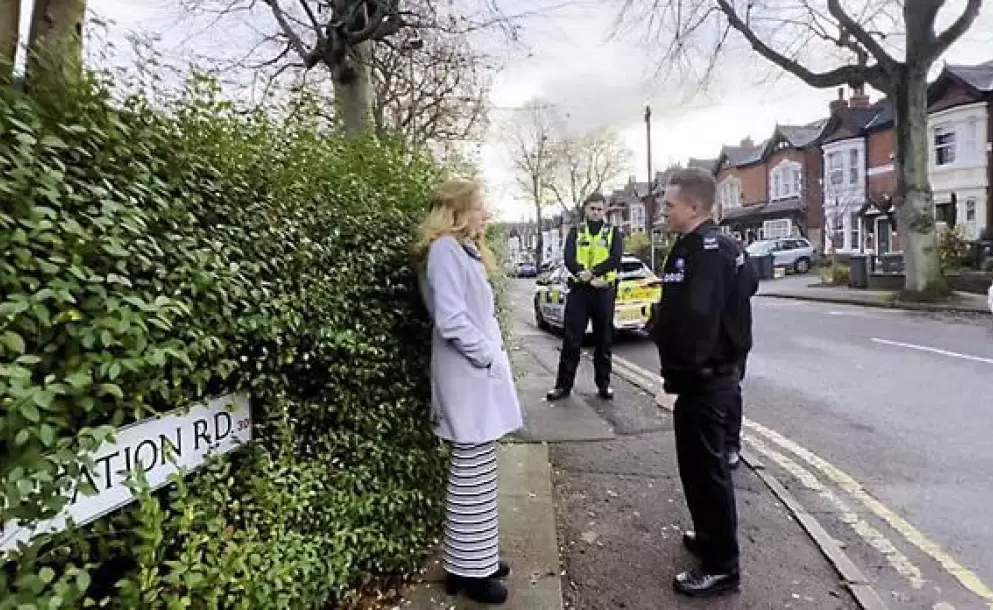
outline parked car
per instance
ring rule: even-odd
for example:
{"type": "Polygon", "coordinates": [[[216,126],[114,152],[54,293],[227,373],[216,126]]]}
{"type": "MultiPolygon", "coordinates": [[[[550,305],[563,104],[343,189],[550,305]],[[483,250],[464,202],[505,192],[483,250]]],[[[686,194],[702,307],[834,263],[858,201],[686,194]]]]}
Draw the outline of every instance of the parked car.
{"type": "Polygon", "coordinates": [[[524,262],[517,265],[516,277],[523,278],[535,278],[538,274],[538,270],[534,263],[524,262]]]}
{"type": "MultiPolygon", "coordinates": [[[[615,331],[643,331],[650,317],[652,305],[661,299],[661,281],[640,259],[626,255],[622,260],[621,268],[618,274],[618,283],[615,301],[614,324],[615,331]]],[[[534,311],[536,323],[540,328],[547,330],[552,328],[561,329],[564,324],[564,312],[570,289],[567,282],[569,273],[564,264],[560,263],[549,272],[539,277],[534,295],[534,311]]],[[[590,323],[585,331],[589,333],[593,330],[590,323]]]]}
{"type": "Polygon", "coordinates": [[[798,273],[807,273],[815,256],[815,250],[811,243],[805,238],[778,238],[756,241],[745,248],[752,258],[772,254],[774,266],[791,268],[798,273]]]}

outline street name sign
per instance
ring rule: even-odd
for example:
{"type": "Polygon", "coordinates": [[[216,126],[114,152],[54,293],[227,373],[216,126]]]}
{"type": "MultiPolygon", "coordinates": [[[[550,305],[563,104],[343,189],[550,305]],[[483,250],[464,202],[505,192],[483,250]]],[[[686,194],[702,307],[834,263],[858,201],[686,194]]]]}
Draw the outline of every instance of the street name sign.
{"type": "Polygon", "coordinates": [[[89,523],[134,501],[135,496],[126,484],[131,473],[140,467],[151,489],[155,490],[167,484],[171,475],[181,469],[188,471],[201,467],[210,455],[228,453],[251,439],[252,423],[248,396],[241,394],[229,394],[123,427],[117,431],[113,442],[103,442],[92,455],[93,469],[84,469],[84,475],[97,492],[89,496],[77,489],[67,491],[66,496],[69,501],[60,513],[52,518],[32,524],[13,521],[0,524],[0,553],[15,549],[20,542],[26,542],[38,534],[56,532],[65,529],[70,517],[77,526],[89,523]]]}

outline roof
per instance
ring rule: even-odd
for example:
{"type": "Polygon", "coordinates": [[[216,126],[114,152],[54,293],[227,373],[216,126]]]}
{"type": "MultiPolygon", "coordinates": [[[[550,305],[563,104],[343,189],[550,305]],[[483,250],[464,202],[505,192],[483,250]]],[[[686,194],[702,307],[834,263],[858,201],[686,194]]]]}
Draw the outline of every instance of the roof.
{"type": "Polygon", "coordinates": [[[805,202],[798,197],[770,202],[766,202],[735,207],[724,210],[722,214],[722,222],[750,217],[766,216],[776,214],[799,211],[805,209],[805,202]]]}
{"type": "Polygon", "coordinates": [[[704,169],[709,171],[713,171],[719,159],[699,159],[690,157],[687,162],[687,167],[694,168],[704,169]]]}
{"type": "Polygon", "coordinates": [[[883,98],[865,108],[857,107],[843,107],[834,112],[824,127],[822,136],[824,143],[862,136],[864,131],[893,126],[894,110],[893,102],[888,98],[883,98]],[[838,136],[837,132],[842,128],[847,128],[853,135],[838,136]]]}
{"type": "Polygon", "coordinates": [[[876,102],[877,111],[874,117],[866,123],[865,129],[870,130],[893,127],[895,120],[895,104],[890,98],[885,98],[876,102]]]}
{"type": "Polygon", "coordinates": [[[752,164],[762,160],[763,154],[768,141],[767,140],[752,146],[730,146],[726,145],[722,147],[721,153],[717,161],[719,163],[726,159],[729,164],[733,167],[739,167],[752,164]]]}
{"type": "Polygon", "coordinates": [[[965,83],[979,91],[988,93],[993,91],[993,60],[973,66],[957,65],[946,65],[945,70],[965,83]]]}
{"type": "Polygon", "coordinates": [[[790,145],[796,148],[803,148],[813,143],[820,135],[829,119],[823,118],[809,124],[796,126],[790,125],[777,125],[776,130],[790,145]]]}

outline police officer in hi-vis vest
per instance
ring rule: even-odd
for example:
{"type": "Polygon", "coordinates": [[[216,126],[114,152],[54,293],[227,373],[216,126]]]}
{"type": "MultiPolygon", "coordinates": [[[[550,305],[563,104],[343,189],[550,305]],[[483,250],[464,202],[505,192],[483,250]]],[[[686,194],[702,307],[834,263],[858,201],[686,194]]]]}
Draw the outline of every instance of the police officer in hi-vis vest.
{"type": "Polygon", "coordinates": [[[584,222],[569,232],[564,245],[564,261],[569,273],[569,291],[564,314],[564,336],[555,388],[548,392],[547,400],[556,400],[566,397],[571,393],[581,354],[580,350],[587,326],[591,321],[595,345],[594,358],[595,381],[600,398],[607,399],[614,397],[610,382],[612,360],[611,351],[617,272],[620,268],[623,251],[623,236],[620,230],[605,223],[606,201],[602,194],[594,193],[584,201],[584,222]]]}

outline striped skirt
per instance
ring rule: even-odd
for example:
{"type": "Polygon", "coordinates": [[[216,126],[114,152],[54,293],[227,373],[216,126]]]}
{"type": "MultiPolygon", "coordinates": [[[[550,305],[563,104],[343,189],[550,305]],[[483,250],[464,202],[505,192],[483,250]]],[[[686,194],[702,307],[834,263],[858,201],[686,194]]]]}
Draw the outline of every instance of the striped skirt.
{"type": "Polygon", "coordinates": [[[497,443],[493,441],[481,444],[453,444],[447,492],[447,509],[444,542],[444,567],[447,572],[454,575],[473,578],[482,578],[492,576],[498,570],[499,541],[498,524],[498,482],[497,443]]]}

